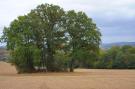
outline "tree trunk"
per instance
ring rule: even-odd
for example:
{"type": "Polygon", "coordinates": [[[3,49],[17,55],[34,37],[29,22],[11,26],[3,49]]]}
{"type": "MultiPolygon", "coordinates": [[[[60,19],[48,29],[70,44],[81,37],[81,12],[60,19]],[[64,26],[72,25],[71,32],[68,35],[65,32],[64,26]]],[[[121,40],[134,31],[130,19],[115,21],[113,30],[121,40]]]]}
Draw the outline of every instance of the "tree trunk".
{"type": "Polygon", "coordinates": [[[72,44],[73,48],[72,54],[73,52],[72,57],[72,58],[70,62],[70,72],[74,72],[74,60],[75,56],[74,58],[75,55],[74,54],[76,46],[74,45],[76,44],[74,39],[72,39],[73,41],[73,46],[72,44]]]}
{"type": "Polygon", "coordinates": [[[73,67],[74,62],[73,59],[74,61],[73,57],[70,62],[70,72],[74,72],[74,65],[73,67]]]}
{"type": "Polygon", "coordinates": [[[55,70],[54,67],[54,61],[53,54],[53,50],[51,46],[50,41],[48,41],[47,44],[47,70],[50,71],[54,71],[55,70]]]}

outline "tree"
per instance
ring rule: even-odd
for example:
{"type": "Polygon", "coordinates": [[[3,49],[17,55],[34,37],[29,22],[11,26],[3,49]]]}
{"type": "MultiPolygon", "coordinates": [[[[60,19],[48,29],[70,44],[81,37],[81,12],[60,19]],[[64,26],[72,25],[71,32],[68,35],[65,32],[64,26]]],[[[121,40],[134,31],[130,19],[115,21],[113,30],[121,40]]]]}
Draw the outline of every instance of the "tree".
{"type": "Polygon", "coordinates": [[[84,12],[77,12],[77,13],[73,10],[66,12],[65,26],[67,33],[66,35],[68,36],[69,43],[72,55],[72,57],[70,61],[70,71],[73,72],[75,59],[77,58],[76,52],[77,52],[82,49],[86,51],[83,52],[89,53],[87,54],[94,53],[98,53],[100,41],[101,41],[100,37],[101,35],[97,28],[95,23],[93,23],[92,19],[87,16],[84,12]]]}
{"type": "Polygon", "coordinates": [[[31,40],[32,33],[30,29],[30,27],[27,21],[28,19],[28,17],[26,16],[20,16],[9,25],[11,26],[7,28],[3,28],[5,29],[4,31],[4,35],[1,37],[3,38],[6,43],[7,41],[7,48],[10,52],[13,60],[13,63],[21,70],[18,72],[23,72],[27,71],[25,72],[33,71],[34,69],[34,67],[32,59],[33,59],[32,56],[31,46],[33,46],[33,40],[31,40]],[[21,60],[23,59],[24,61],[21,60]]]}
{"type": "Polygon", "coordinates": [[[88,62],[92,56],[93,55],[97,55],[99,50],[99,45],[101,40],[100,37],[101,35],[95,23],[93,23],[92,19],[87,16],[84,12],[76,12],[72,10],[67,12],[65,11],[60,7],[56,5],[43,4],[38,6],[36,7],[38,8],[31,10],[31,12],[26,15],[22,16],[20,16],[12,22],[11,23],[9,27],[5,28],[4,29],[4,33],[1,39],[1,41],[3,41],[7,43],[7,47],[11,54],[12,60],[12,61],[16,66],[17,67],[19,72],[28,72],[35,71],[35,67],[41,68],[47,71],[55,71],[66,70],[67,67],[68,69],[68,64],[69,62],[71,72],[73,71],[76,59],[81,59],[80,63],[84,61],[82,59],[86,58],[85,62],[88,66],[88,62]],[[82,56],[79,56],[80,52],[82,56]],[[71,58],[70,60],[68,59],[71,58]]]}
{"type": "Polygon", "coordinates": [[[125,69],[129,68],[131,69],[135,68],[135,47],[130,46],[126,45],[125,46],[119,47],[115,46],[110,48],[111,49],[104,50],[100,53],[101,57],[99,57],[99,58],[95,63],[95,68],[105,68],[120,69],[125,69]]]}
{"type": "MultiPolygon", "coordinates": [[[[36,25],[37,28],[35,33],[38,43],[37,41],[37,45],[39,42],[39,39],[43,39],[40,41],[41,45],[42,53],[42,58],[44,65],[46,65],[48,71],[52,71],[56,70],[52,67],[54,67],[54,59],[55,49],[59,47],[58,46],[62,44],[64,39],[65,38],[61,38],[64,37],[64,33],[62,29],[62,26],[60,25],[64,24],[62,22],[62,18],[64,15],[64,10],[58,6],[54,5],[44,4],[46,5],[41,4],[43,5],[39,5],[36,9],[32,10],[30,14],[28,15],[32,16],[31,19],[34,17],[37,18],[34,22],[39,24],[36,25]],[[38,34],[37,31],[40,30],[40,31],[38,34]],[[38,38],[41,34],[41,36],[38,40],[38,38]]],[[[33,22],[32,24],[34,25],[33,22]]]]}

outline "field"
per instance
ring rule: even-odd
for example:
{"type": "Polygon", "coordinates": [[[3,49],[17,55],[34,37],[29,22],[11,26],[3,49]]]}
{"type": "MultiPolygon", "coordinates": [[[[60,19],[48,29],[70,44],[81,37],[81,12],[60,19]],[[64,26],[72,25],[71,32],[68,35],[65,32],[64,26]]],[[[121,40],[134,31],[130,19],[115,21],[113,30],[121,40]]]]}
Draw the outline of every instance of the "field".
{"type": "Polygon", "coordinates": [[[135,70],[114,70],[96,69],[88,69],[90,70],[82,69],[76,69],[74,73],[45,73],[27,74],[17,74],[17,73],[14,67],[9,64],[4,62],[0,62],[0,89],[135,89],[135,70]]]}

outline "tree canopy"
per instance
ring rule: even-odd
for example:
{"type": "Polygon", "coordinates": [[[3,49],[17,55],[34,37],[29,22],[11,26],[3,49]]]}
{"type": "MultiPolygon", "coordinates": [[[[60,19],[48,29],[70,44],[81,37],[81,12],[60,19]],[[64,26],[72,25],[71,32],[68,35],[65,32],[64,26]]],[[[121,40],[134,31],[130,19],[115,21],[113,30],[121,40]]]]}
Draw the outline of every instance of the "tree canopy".
{"type": "Polygon", "coordinates": [[[126,45],[121,47],[115,46],[107,50],[102,50],[101,54],[100,52],[100,56],[99,58],[95,63],[95,68],[101,68],[116,69],[134,69],[135,67],[135,47],[130,46],[126,45]]]}
{"type": "Polygon", "coordinates": [[[101,39],[100,40],[101,34],[96,25],[91,18],[90,18],[83,12],[76,12],[73,10],[68,11],[64,11],[63,8],[60,7],[56,5],[48,4],[43,4],[38,6],[29,13],[28,14],[23,16],[19,16],[18,18],[11,22],[10,26],[4,28],[3,36],[1,37],[1,41],[6,42],[7,44],[7,48],[10,52],[11,56],[11,61],[17,68],[19,72],[32,72],[38,69],[44,71],[68,71],[69,68],[71,72],[72,72],[75,66],[76,61],[77,62],[83,62],[87,63],[88,60],[91,60],[90,56],[93,57],[99,53],[99,47],[101,39]]]}

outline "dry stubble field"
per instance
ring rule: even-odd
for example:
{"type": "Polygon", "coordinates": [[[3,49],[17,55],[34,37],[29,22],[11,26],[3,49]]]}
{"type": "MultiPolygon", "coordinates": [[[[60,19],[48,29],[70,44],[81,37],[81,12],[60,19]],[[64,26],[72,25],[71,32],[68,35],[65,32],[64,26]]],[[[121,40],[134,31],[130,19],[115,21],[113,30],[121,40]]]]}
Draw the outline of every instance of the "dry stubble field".
{"type": "Polygon", "coordinates": [[[0,63],[0,89],[135,89],[135,70],[114,70],[96,69],[88,69],[90,70],[82,69],[78,69],[73,73],[47,73],[25,74],[16,74],[16,71],[14,67],[7,63],[1,62],[0,63]]]}

